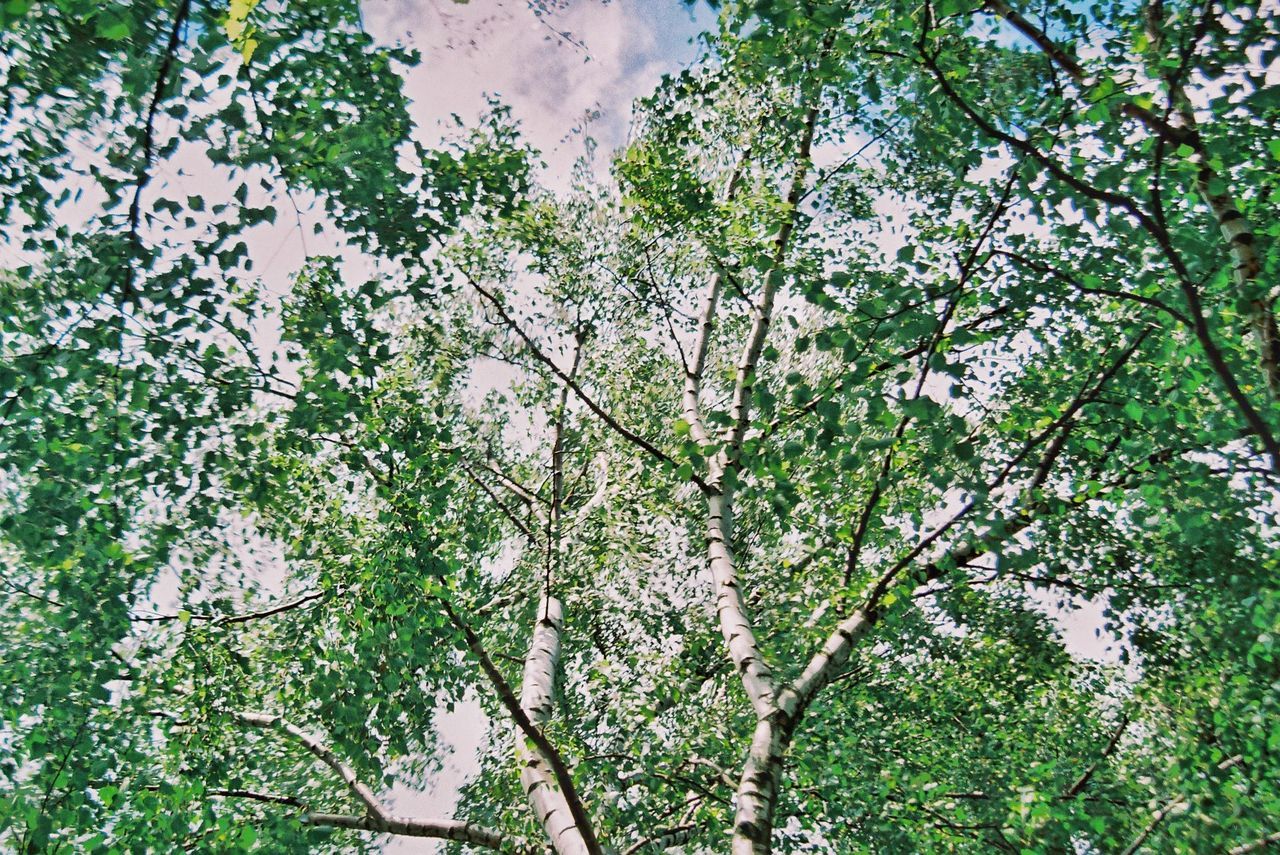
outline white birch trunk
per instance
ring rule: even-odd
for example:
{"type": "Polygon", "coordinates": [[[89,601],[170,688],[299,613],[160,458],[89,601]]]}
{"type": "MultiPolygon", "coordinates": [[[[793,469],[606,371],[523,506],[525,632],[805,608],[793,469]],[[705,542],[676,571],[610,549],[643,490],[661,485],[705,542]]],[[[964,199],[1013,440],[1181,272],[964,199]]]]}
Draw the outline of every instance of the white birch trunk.
{"type": "MultiPolygon", "coordinates": [[[[575,823],[564,795],[556,783],[554,775],[547,761],[517,725],[514,729],[515,748],[522,786],[534,815],[543,827],[556,852],[560,855],[588,855],[589,849],[575,823]]],[[[543,596],[540,601],[530,649],[525,661],[520,700],[521,707],[534,725],[540,728],[549,720],[553,709],[556,676],[558,672],[563,624],[563,612],[559,600],[543,596]]]]}

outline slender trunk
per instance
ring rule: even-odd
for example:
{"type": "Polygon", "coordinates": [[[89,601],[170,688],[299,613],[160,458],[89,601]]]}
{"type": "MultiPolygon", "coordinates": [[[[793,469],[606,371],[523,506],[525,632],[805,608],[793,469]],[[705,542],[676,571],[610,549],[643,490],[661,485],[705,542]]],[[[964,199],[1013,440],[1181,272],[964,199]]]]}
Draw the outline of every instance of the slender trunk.
{"type": "MultiPolygon", "coordinates": [[[[1280,394],[1280,338],[1269,295],[1255,293],[1263,266],[1255,248],[1256,238],[1252,226],[1237,205],[1224,179],[1217,174],[1210,162],[1193,106],[1178,73],[1165,71],[1161,75],[1193,151],[1189,159],[1197,168],[1195,183],[1197,191],[1211,212],[1231,258],[1233,282],[1246,309],[1247,318],[1257,340],[1261,369],[1269,394],[1274,398],[1280,394]]],[[[1152,52],[1158,55],[1164,46],[1163,3],[1157,0],[1147,6],[1147,33],[1152,52]]],[[[1193,50],[1204,34],[1207,18],[1202,18],[1201,26],[1188,50],[1193,50]]]]}
{"type": "Polygon", "coordinates": [[[730,657],[736,667],[753,707],[759,715],[765,715],[773,708],[772,699],[776,690],[770,668],[764,660],[750,623],[728,540],[728,503],[725,496],[717,494],[708,496],[707,547],[709,565],[714,587],[714,594],[719,623],[730,657]]]}
{"type": "MultiPolygon", "coordinates": [[[[772,263],[762,285],[760,298],[752,314],[751,329],[738,362],[730,411],[731,425],[724,436],[725,446],[713,459],[708,469],[707,514],[707,551],[720,627],[730,654],[758,719],[737,792],[731,851],[734,855],[770,853],[775,808],[785,752],[790,739],[792,718],[778,709],[778,687],[754,634],[732,554],[732,477],[741,468],[740,455],[748,429],[755,376],[770,326],[775,298],[782,281],[780,270],[794,232],[807,175],[819,111],[816,106],[806,110],[795,166],[787,196],[788,215],[775,238],[772,263]]],[[[714,311],[714,289],[708,298],[704,319],[714,311]]],[[[830,37],[824,41],[824,52],[830,48],[830,37]]],[[[687,398],[696,397],[686,394],[686,409],[693,411],[687,398]]]]}
{"type": "MultiPolygon", "coordinates": [[[[557,785],[553,773],[543,755],[517,726],[514,730],[515,747],[522,785],[531,808],[558,855],[588,855],[590,850],[571,814],[567,800],[557,785]]],[[[540,729],[550,718],[554,701],[555,679],[559,663],[563,617],[562,607],[558,600],[544,596],[540,600],[530,649],[525,661],[521,691],[520,705],[532,723],[540,729]]]]}
{"type": "MultiPolygon", "coordinates": [[[[1232,261],[1232,278],[1238,294],[1245,304],[1248,321],[1257,340],[1260,366],[1268,392],[1273,399],[1280,396],[1280,335],[1270,298],[1257,283],[1263,267],[1255,249],[1255,235],[1250,224],[1239,209],[1230,193],[1223,190],[1215,192],[1215,186],[1223,183],[1209,164],[1202,145],[1191,158],[1199,166],[1195,183],[1198,192],[1212,213],[1232,261]]],[[[1199,132],[1189,104],[1180,112],[1185,126],[1199,138],[1199,132]]],[[[1179,87],[1177,93],[1184,101],[1186,97],[1179,87]]]]}

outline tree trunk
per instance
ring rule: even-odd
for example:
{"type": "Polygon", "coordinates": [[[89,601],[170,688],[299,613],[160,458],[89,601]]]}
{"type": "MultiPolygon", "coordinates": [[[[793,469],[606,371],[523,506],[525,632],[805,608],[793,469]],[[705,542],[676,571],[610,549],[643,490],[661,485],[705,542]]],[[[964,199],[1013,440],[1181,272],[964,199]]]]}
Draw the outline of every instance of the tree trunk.
{"type": "MultiPolygon", "coordinates": [[[[514,729],[515,747],[522,786],[534,815],[543,827],[556,852],[560,855],[589,855],[590,849],[574,821],[566,798],[556,783],[554,775],[546,759],[521,729],[517,725],[514,729]]],[[[555,681],[560,656],[563,615],[560,601],[544,596],[540,600],[530,650],[525,660],[520,701],[521,707],[535,726],[541,728],[550,718],[554,701],[555,681]]]]}
{"type": "Polygon", "coordinates": [[[782,712],[778,712],[760,719],[757,723],[736,795],[736,808],[731,851],[732,855],[768,855],[771,851],[774,812],[780,784],[784,756],[791,732],[782,719],[782,712]]]}

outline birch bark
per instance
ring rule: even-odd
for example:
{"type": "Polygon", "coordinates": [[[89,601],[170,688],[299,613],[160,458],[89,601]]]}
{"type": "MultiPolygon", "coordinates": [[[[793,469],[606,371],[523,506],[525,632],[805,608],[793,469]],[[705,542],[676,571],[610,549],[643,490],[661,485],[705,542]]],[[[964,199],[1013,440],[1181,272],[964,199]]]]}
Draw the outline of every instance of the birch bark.
{"type": "MultiPolygon", "coordinates": [[[[513,730],[522,786],[532,810],[559,855],[588,855],[590,850],[575,822],[564,794],[559,788],[546,759],[517,725],[513,730]]],[[[525,661],[519,704],[535,727],[542,728],[550,718],[553,706],[556,677],[559,665],[563,624],[563,611],[559,601],[544,595],[540,601],[530,649],[525,661]]]]}

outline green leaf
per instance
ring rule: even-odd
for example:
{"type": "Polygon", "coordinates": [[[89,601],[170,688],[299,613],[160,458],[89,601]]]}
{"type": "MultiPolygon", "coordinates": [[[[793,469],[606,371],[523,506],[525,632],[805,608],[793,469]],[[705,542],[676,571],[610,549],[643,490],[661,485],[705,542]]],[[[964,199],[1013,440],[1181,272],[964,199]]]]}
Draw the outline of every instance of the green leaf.
{"type": "Polygon", "coordinates": [[[95,23],[95,34],[110,41],[121,41],[129,39],[132,34],[132,26],[129,20],[117,14],[107,13],[98,16],[95,23]]]}

